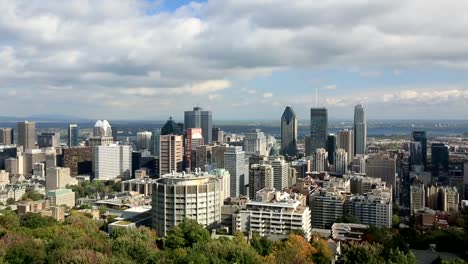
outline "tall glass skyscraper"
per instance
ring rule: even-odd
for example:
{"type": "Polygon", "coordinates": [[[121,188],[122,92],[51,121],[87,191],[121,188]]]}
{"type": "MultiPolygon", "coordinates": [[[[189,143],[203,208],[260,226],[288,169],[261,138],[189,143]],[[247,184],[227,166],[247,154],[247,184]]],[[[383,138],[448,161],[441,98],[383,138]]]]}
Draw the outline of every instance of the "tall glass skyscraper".
{"type": "Polygon", "coordinates": [[[200,107],[194,107],[192,111],[185,111],[184,116],[184,129],[193,128],[201,128],[205,144],[210,144],[212,141],[212,131],[213,127],[212,122],[212,111],[205,111],[200,107]]]}
{"type": "Polygon", "coordinates": [[[296,114],[290,106],[287,106],[281,118],[281,154],[286,155],[292,157],[297,156],[297,123],[296,114]]]}
{"type": "Polygon", "coordinates": [[[426,132],[424,131],[413,131],[412,133],[412,137],[413,139],[411,143],[410,154],[410,161],[412,166],[422,166],[424,169],[427,163],[427,141],[426,132]]]}
{"type": "Polygon", "coordinates": [[[315,152],[316,149],[321,148],[326,148],[327,135],[328,123],[328,114],[326,108],[311,108],[311,119],[310,128],[309,151],[307,151],[311,153],[306,153],[308,156],[315,152]]]}
{"type": "Polygon", "coordinates": [[[355,145],[354,150],[354,154],[365,154],[366,152],[367,128],[367,124],[366,117],[363,106],[359,104],[355,106],[354,113],[354,143],[355,145]]]}
{"type": "Polygon", "coordinates": [[[68,129],[68,145],[69,147],[78,146],[78,125],[76,124],[69,124],[68,129]]]}

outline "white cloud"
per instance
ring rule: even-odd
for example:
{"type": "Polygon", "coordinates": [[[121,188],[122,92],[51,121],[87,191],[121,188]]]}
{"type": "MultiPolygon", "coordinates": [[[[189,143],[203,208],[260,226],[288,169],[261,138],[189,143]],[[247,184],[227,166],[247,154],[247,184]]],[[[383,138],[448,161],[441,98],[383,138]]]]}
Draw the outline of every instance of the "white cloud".
{"type": "MultiPolygon", "coordinates": [[[[33,103],[42,90],[50,90],[49,96],[40,99],[54,111],[75,111],[86,107],[90,114],[101,112],[112,115],[132,115],[129,111],[119,112],[118,99],[126,101],[129,106],[134,102],[145,102],[150,112],[160,111],[160,105],[169,105],[168,111],[179,111],[180,106],[190,104],[195,100],[211,99],[230,100],[232,96],[247,96],[257,93],[254,89],[227,89],[239,82],[241,88],[245,81],[259,76],[267,78],[277,71],[292,69],[314,70],[324,68],[349,68],[364,77],[380,77],[383,73],[382,69],[396,69],[394,76],[411,67],[438,67],[468,69],[468,22],[464,11],[468,9],[468,2],[453,0],[444,1],[404,0],[364,1],[360,0],[338,1],[227,0],[223,1],[210,0],[205,3],[192,3],[173,12],[157,12],[158,5],[141,0],[107,0],[93,1],[71,0],[20,0],[16,1],[0,0],[0,36],[0,92],[18,91],[15,100],[29,100],[18,96],[22,91],[32,98],[22,111],[35,111],[33,103]],[[65,98],[81,98],[63,107],[61,101],[65,98]],[[102,107],[102,100],[111,100],[107,107],[102,107]]],[[[340,85],[340,96],[327,98],[327,104],[337,106],[348,105],[359,100],[392,103],[466,101],[466,90],[459,88],[432,91],[423,87],[410,88],[405,91],[379,91],[376,96],[342,95],[346,88],[340,85]]],[[[316,100],[300,94],[296,100],[305,104],[316,100]]],[[[258,94],[264,98],[273,97],[272,93],[258,94]]],[[[335,90],[336,85],[326,85],[324,89],[335,90]]],[[[219,109],[228,105],[220,103],[219,109]]]]}

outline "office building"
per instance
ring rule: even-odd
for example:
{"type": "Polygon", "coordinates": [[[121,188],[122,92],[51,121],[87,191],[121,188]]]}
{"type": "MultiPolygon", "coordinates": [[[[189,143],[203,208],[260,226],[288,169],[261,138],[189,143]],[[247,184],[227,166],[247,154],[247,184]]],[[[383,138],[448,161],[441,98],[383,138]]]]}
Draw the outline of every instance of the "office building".
{"type": "Polygon", "coordinates": [[[185,130],[192,128],[201,128],[203,137],[206,144],[210,144],[212,141],[212,133],[213,129],[212,120],[212,112],[204,110],[200,107],[194,107],[192,111],[185,111],[184,116],[184,126],[185,130]]]}
{"type": "Polygon", "coordinates": [[[230,185],[231,189],[230,193],[232,197],[237,197],[243,192],[242,189],[244,188],[245,166],[245,153],[240,146],[231,146],[226,148],[224,154],[224,168],[229,171],[231,181],[230,185]]]}
{"type": "Polygon", "coordinates": [[[312,213],[312,226],[315,228],[330,228],[333,224],[337,218],[341,218],[343,216],[343,212],[345,200],[345,197],[341,193],[337,192],[330,192],[323,190],[318,190],[310,196],[310,205],[312,213]]]}
{"type": "Polygon", "coordinates": [[[343,149],[337,149],[335,153],[334,164],[335,172],[341,174],[346,174],[348,171],[348,162],[347,157],[348,159],[348,153],[343,149]]]}
{"type": "Polygon", "coordinates": [[[269,164],[253,164],[249,170],[249,195],[250,199],[254,199],[257,192],[265,188],[269,188],[269,189],[273,188],[274,181],[273,180],[273,167],[269,164]]]}
{"type": "Polygon", "coordinates": [[[0,145],[10,145],[14,144],[14,130],[11,128],[0,128],[0,145]]]}
{"type": "Polygon", "coordinates": [[[141,132],[137,132],[136,139],[136,146],[137,150],[146,150],[150,151],[151,149],[151,143],[152,133],[148,131],[139,131],[141,132]]]}
{"type": "Polygon", "coordinates": [[[396,180],[397,176],[396,167],[396,157],[391,155],[383,155],[377,154],[371,156],[367,158],[366,163],[366,168],[365,172],[368,177],[380,178],[395,190],[396,188],[396,180]]]}
{"type": "Polygon", "coordinates": [[[185,144],[185,148],[186,168],[191,169],[193,169],[197,167],[201,167],[202,164],[199,165],[195,162],[197,161],[196,156],[196,151],[198,146],[202,146],[204,143],[204,139],[202,135],[202,129],[200,128],[188,128],[186,131],[185,144]]]}
{"type": "Polygon", "coordinates": [[[323,148],[318,148],[320,149],[316,149],[316,150],[312,157],[312,170],[318,172],[322,172],[327,171],[328,167],[328,155],[327,151],[323,148]]]}
{"type": "Polygon", "coordinates": [[[390,228],[392,224],[392,191],[388,189],[387,190],[375,189],[370,192],[364,194],[352,196],[349,200],[347,204],[347,210],[350,216],[352,216],[356,218],[360,224],[372,225],[374,226],[390,228]]]}
{"type": "Polygon", "coordinates": [[[223,144],[224,142],[224,131],[217,127],[214,127],[212,131],[212,142],[216,142],[220,144],[223,144]]]}
{"type": "Polygon", "coordinates": [[[50,201],[50,205],[59,206],[65,205],[66,206],[70,208],[74,207],[75,205],[75,193],[70,189],[55,189],[57,190],[48,191],[47,196],[50,201]]]}
{"type": "Polygon", "coordinates": [[[93,135],[89,140],[89,146],[93,147],[98,146],[106,146],[112,144],[113,144],[114,140],[112,129],[108,121],[106,120],[102,121],[98,120],[95,124],[93,131],[93,135]]]}
{"type": "Polygon", "coordinates": [[[413,131],[412,134],[412,140],[410,150],[410,161],[412,166],[422,166],[424,169],[427,165],[427,141],[426,132],[424,131],[413,131]]]}
{"type": "Polygon", "coordinates": [[[10,158],[16,158],[18,153],[18,147],[17,147],[14,145],[0,145],[0,170],[6,169],[5,168],[5,161],[10,158]]]}
{"type": "Polygon", "coordinates": [[[74,147],[79,145],[79,128],[77,124],[69,124],[68,129],[68,139],[67,143],[69,147],[74,147]]]}
{"type": "Polygon", "coordinates": [[[71,177],[70,172],[70,168],[56,167],[52,167],[54,168],[47,168],[46,171],[46,191],[50,191],[52,190],[66,188],[68,184],[69,185],[77,185],[78,183],[75,179],[71,177]]]}
{"type": "Polygon", "coordinates": [[[328,114],[326,108],[311,108],[310,113],[310,132],[309,145],[309,149],[310,153],[306,152],[306,156],[312,155],[312,152],[319,148],[326,148],[327,135],[328,123],[328,114]]]}
{"type": "Polygon", "coordinates": [[[46,161],[46,151],[50,151],[49,150],[43,149],[27,149],[23,154],[24,159],[23,162],[23,171],[24,175],[32,175],[34,164],[44,162],[46,161]]]}
{"type": "Polygon", "coordinates": [[[34,122],[29,121],[26,121],[22,122],[18,122],[18,145],[23,146],[23,150],[32,149],[36,148],[36,123],[34,122]]]}
{"type": "Polygon", "coordinates": [[[61,161],[60,166],[70,168],[70,175],[74,177],[80,175],[91,175],[93,170],[93,164],[92,166],[93,158],[93,147],[75,147],[71,148],[62,148],[61,161]]]}
{"type": "Polygon", "coordinates": [[[347,174],[349,175],[344,175],[344,177],[349,179],[350,185],[350,192],[353,194],[365,194],[370,192],[374,189],[381,187],[381,186],[386,187],[386,184],[382,182],[380,178],[373,178],[362,175],[356,174],[350,174],[352,175],[347,174]]]}
{"type": "Polygon", "coordinates": [[[152,217],[153,227],[158,235],[162,237],[175,226],[179,224],[186,218],[194,219],[200,224],[209,229],[214,228],[221,222],[221,207],[223,203],[220,181],[218,177],[206,173],[200,174],[173,173],[164,175],[153,184],[152,205],[152,217]]]}
{"type": "Polygon", "coordinates": [[[151,133],[151,148],[150,150],[152,155],[157,156],[159,156],[159,147],[161,131],[158,129],[154,129],[151,133]]]}
{"type": "Polygon", "coordinates": [[[290,106],[287,106],[282,115],[281,120],[281,154],[287,156],[293,157],[297,156],[297,121],[296,114],[290,106]]]}
{"type": "Polygon", "coordinates": [[[10,183],[9,174],[9,172],[4,170],[0,170],[0,189],[3,185],[4,186],[10,183]]]}
{"type": "Polygon", "coordinates": [[[268,155],[267,151],[267,147],[265,134],[258,129],[257,129],[253,132],[251,132],[245,133],[244,142],[244,147],[245,155],[267,156],[268,155]]]}
{"type": "Polygon", "coordinates": [[[445,144],[441,143],[432,143],[431,146],[431,164],[433,173],[436,177],[440,172],[447,173],[448,173],[449,169],[449,146],[445,144]]]}
{"type": "Polygon", "coordinates": [[[159,161],[159,175],[164,175],[173,172],[173,171],[178,172],[182,172],[183,154],[184,153],[183,146],[183,137],[179,135],[160,135],[160,149],[159,154],[160,152],[159,161]]]}
{"type": "Polygon", "coordinates": [[[352,161],[354,157],[354,135],[353,130],[344,129],[344,130],[338,132],[337,137],[337,148],[340,148],[345,150],[348,154],[348,161],[352,161]]]}
{"type": "Polygon", "coordinates": [[[41,133],[37,138],[37,144],[39,148],[56,148],[60,146],[60,133],[54,133],[48,132],[46,133],[41,133]]]}
{"type": "Polygon", "coordinates": [[[180,123],[175,123],[175,121],[173,121],[172,117],[169,117],[168,121],[164,124],[160,131],[160,134],[163,135],[172,135],[170,134],[177,135],[183,135],[183,128],[184,124],[180,123]]]}
{"type": "MultiPolygon", "coordinates": [[[[287,193],[281,192],[266,188],[261,190],[256,193],[256,199],[252,201],[248,201],[245,208],[241,209],[234,216],[234,231],[243,232],[257,232],[260,236],[272,239],[286,238],[289,233],[296,232],[301,233],[308,242],[311,238],[311,214],[310,209],[303,204],[300,200],[306,197],[296,198],[287,193]]],[[[303,196],[299,194],[294,194],[294,196],[303,196]]]]}
{"type": "Polygon", "coordinates": [[[132,174],[131,172],[132,166],[132,147],[128,145],[111,144],[104,146],[95,146],[93,153],[93,166],[94,176],[96,180],[113,180],[118,177],[121,178],[130,178],[132,174]]]}
{"type": "Polygon", "coordinates": [[[268,164],[272,165],[273,171],[273,186],[276,190],[281,191],[289,186],[288,184],[289,178],[289,165],[285,160],[283,156],[273,156],[268,158],[268,164]]]}
{"type": "Polygon", "coordinates": [[[332,165],[334,164],[334,160],[336,148],[336,135],[334,134],[329,134],[327,137],[326,150],[328,154],[328,162],[331,166],[332,165]]]}
{"type": "Polygon", "coordinates": [[[367,122],[365,112],[363,106],[364,105],[359,104],[355,106],[354,113],[354,145],[355,143],[354,151],[354,155],[360,154],[361,155],[365,155],[367,151],[367,122]]]}

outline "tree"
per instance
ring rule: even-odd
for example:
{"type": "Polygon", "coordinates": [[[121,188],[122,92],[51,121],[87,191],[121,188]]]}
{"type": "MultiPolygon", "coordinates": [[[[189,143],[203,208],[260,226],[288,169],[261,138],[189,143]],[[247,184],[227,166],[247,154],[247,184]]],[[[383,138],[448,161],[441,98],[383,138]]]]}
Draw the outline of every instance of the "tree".
{"type": "Polygon", "coordinates": [[[398,215],[394,214],[392,217],[392,226],[397,227],[400,223],[400,219],[398,215]]]}
{"type": "Polygon", "coordinates": [[[8,206],[9,205],[12,205],[16,203],[15,199],[13,198],[8,198],[6,202],[8,206]]]}
{"type": "Polygon", "coordinates": [[[351,243],[342,245],[342,252],[339,259],[339,263],[344,264],[364,263],[373,264],[378,264],[385,263],[385,259],[380,255],[383,249],[381,245],[377,244],[372,244],[365,242],[363,243],[351,243]]]}
{"type": "Polygon", "coordinates": [[[252,237],[251,244],[251,245],[260,255],[265,256],[266,256],[272,253],[273,247],[273,242],[265,237],[261,237],[258,233],[254,232],[252,237]]]}
{"type": "Polygon", "coordinates": [[[137,228],[120,228],[114,229],[111,235],[112,241],[112,250],[115,254],[125,258],[131,259],[136,261],[139,263],[146,263],[149,257],[151,252],[153,252],[157,249],[155,244],[156,238],[156,234],[148,228],[142,228],[135,229],[137,228]]]}
{"type": "Polygon", "coordinates": [[[266,262],[269,263],[287,264],[289,263],[293,264],[298,263],[313,263],[313,254],[317,253],[317,249],[315,248],[301,236],[292,234],[286,239],[281,241],[276,241],[274,245],[273,253],[266,257],[266,262]]]}
{"type": "Polygon", "coordinates": [[[21,225],[28,228],[32,229],[56,225],[58,223],[54,218],[46,216],[42,216],[38,214],[34,213],[28,213],[21,218],[21,225]]]}
{"type": "Polygon", "coordinates": [[[201,225],[195,220],[185,218],[179,225],[174,227],[173,229],[169,231],[166,237],[165,243],[165,247],[173,249],[175,248],[188,247],[192,247],[196,243],[201,243],[206,242],[210,239],[210,235],[208,231],[201,225]]]}
{"type": "Polygon", "coordinates": [[[12,229],[20,226],[20,220],[16,213],[10,210],[3,210],[0,214],[0,230],[3,228],[8,230],[12,230],[12,229]]]}
{"type": "Polygon", "coordinates": [[[317,251],[312,257],[314,263],[317,264],[330,264],[333,258],[333,254],[328,245],[327,241],[321,238],[317,237],[316,236],[313,240],[312,244],[317,250],[317,251]]]}
{"type": "Polygon", "coordinates": [[[38,201],[44,199],[44,195],[41,194],[35,191],[28,191],[22,196],[22,200],[27,200],[38,201]]]}

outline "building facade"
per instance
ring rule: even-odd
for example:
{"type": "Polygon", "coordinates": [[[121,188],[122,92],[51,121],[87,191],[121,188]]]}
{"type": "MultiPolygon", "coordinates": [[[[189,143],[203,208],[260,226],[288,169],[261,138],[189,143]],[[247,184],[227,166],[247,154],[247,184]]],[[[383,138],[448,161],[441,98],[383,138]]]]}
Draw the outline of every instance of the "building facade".
{"type": "Polygon", "coordinates": [[[290,106],[287,106],[282,115],[281,120],[281,154],[293,157],[297,156],[297,121],[296,114],[290,106]]]}
{"type": "Polygon", "coordinates": [[[184,150],[183,149],[183,137],[179,135],[174,135],[160,135],[160,147],[159,154],[160,152],[159,163],[159,175],[164,175],[172,172],[173,171],[178,172],[182,172],[183,154],[184,150]]]}
{"type": "Polygon", "coordinates": [[[354,111],[354,141],[355,145],[354,150],[354,155],[361,154],[361,155],[365,155],[367,151],[367,124],[366,115],[364,110],[363,105],[359,104],[355,106],[354,111]]]}
{"type": "Polygon", "coordinates": [[[184,127],[186,131],[189,128],[201,128],[202,130],[204,140],[206,144],[210,144],[212,141],[212,132],[213,128],[212,119],[212,112],[210,111],[204,110],[200,107],[194,107],[192,111],[185,111],[184,116],[184,127]]]}

